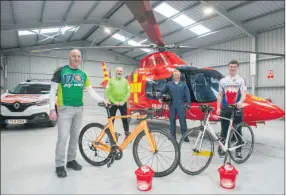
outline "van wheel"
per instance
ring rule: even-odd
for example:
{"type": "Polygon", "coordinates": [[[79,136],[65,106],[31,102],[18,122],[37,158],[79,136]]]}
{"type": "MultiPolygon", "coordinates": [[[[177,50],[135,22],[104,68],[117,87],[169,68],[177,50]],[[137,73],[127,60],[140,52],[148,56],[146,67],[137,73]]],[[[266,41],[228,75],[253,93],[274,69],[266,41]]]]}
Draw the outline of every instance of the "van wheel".
{"type": "Polygon", "coordinates": [[[47,124],[48,127],[55,127],[57,123],[57,121],[49,121],[47,124]]]}
{"type": "Polygon", "coordinates": [[[6,128],[8,124],[1,124],[1,129],[2,129],[6,128]]]}

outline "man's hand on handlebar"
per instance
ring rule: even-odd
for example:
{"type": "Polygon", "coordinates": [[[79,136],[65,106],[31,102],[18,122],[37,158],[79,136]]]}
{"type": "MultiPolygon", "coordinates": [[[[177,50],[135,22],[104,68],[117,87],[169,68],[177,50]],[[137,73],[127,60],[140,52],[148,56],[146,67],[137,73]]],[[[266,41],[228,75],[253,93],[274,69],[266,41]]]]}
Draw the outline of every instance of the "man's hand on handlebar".
{"type": "Polygon", "coordinates": [[[103,102],[106,107],[111,104],[109,101],[105,100],[103,102]]]}
{"type": "Polygon", "coordinates": [[[242,102],[238,102],[237,104],[236,102],[236,107],[239,109],[243,107],[243,103],[242,102]]]}
{"type": "Polygon", "coordinates": [[[185,105],[187,106],[185,106],[187,110],[191,109],[191,106],[187,104],[185,105]]]}
{"type": "Polygon", "coordinates": [[[217,108],[216,113],[218,115],[222,114],[221,113],[221,109],[219,108],[217,108]]]}

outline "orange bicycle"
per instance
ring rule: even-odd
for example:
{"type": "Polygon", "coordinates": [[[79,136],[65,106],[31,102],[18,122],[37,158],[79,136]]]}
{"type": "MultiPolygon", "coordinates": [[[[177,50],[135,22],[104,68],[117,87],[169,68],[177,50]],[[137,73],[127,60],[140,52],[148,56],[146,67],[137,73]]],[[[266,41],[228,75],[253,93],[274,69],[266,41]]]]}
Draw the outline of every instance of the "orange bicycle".
{"type": "Polygon", "coordinates": [[[134,114],[123,116],[118,116],[110,117],[109,109],[112,105],[106,107],[103,103],[99,103],[99,107],[105,107],[108,115],[108,122],[106,126],[98,123],[91,123],[86,125],[81,131],[79,137],[79,149],[81,154],[86,161],[92,165],[97,166],[102,166],[106,164],[109,168],[114,161],[115,160],[120,160],[123,155],[122,149],[123,151],[135,138],[133,145],[133,156],[135,161],[138,166],[147,165],[151,167],[155,172],[154,177],[163,177],[172,173],[177,167],[179,163],[179,146],[175,138],[170,135],[168,131],[153,127],[148,126],[147,119],[152,119],[156,114],[156,112],[159,112],[163,109],[152,109],[152,108],[133,111],[134,112],[139,112],[141,115],[134,115],[134,114]],[[141,121],[128,136],[118,145],[119,134],[114,131],[113,119],[117,119],[121,118],[136,118],[141,121]],[[99,133],[92,134],[88,132],[93,129],[98,129],[99,133]],[[164,140],[160,144],[159,140],[163,138],[164,140]],[[87,141],[87,148],[83,143],[87,141]],[[90,152],[86,154],[85,150],[90,150],[90,152]],[[157,158],[157,164],[154,160],[155,156],[157,158]],[[163,168],[162,170],[158,170],[159,166],[163,168]],[[93,158],[87,156],[92,154],[93,158]],[[142,147],[145,141],[146,146],[142,147]],[[148,161],[141,161],[148,158],[148,161]],[[146,152],[141,151],[141,149],[146,150],[146,152]],[[168,155],[164,155],[161,153],[167,153],[168,155]],[[171,164],[167,161],[171,159],[171,164]],[[100,160],[95,160],[99,158],[103,158],[100,160]],[[142,154],[143,158],[139,159],[142,154]],[[147,137],[144,141],[143,137],[147,137]],[[173,158],[169,157],[173,154],[173,158]],[[162,158],[161,162],[158,158],[162,158]],[[145,154],[150,152],[150,155],[145,154]],[[165,148],[170,147],[169,150],[165,148]],[[102,155],[106,153],[105,157],[102,155]]]}

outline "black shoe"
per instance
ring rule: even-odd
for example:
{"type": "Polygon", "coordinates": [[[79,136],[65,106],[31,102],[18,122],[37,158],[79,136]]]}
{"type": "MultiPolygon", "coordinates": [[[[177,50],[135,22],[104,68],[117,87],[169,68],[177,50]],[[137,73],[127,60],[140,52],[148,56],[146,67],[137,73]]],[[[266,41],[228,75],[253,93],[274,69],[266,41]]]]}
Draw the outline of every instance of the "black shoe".
{"type": "Polygon", "coordinates": [[[235,154],[236,158],[241,159],[243,158],[242,155],[241,151],[241,147],[239,147],[238,149],[237,147],[235,154]]]}
{"type": "Polygon", "coordinates": [[[56,167],[56,173],[59,178],[62,178],[67,176],[67,174],[64,166],[60,166],[62,167],[56,167]]]}
{"type": "Polygon", "coordinates": [[[82,166],[78,164],[75,160],[68,162],[66,166],[68,167],[66,168],[70,168],[77,171],[82,169],[82,166]]]}
{"type": "Polygon", "coordinates": [[[220,158],[224,157],[225,155],[225,153],[219,145],[218,149],[218,153],[220,158]]]}
{"type": "Polygon", "coordinates": [[[186,142],[190,142],[188,137],[185,137],[184,141],[186,142]]]}
{"type": "Polygon", "coordinates": [[[244,158],[242,156],[242,153],[240,152],[236,152],[235,154],[236,158],[240,159],[244,158]]]}

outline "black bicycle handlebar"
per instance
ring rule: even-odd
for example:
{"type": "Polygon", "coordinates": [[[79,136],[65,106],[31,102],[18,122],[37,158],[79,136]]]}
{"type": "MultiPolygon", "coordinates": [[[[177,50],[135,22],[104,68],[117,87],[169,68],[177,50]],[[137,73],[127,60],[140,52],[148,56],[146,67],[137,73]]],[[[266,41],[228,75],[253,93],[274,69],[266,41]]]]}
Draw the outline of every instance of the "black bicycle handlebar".
{"type": "MultiPolygon", "coordinates": [[[[215,109],[210,105],[200,105],[199,107],[203,113],[209,113],[213,111],[215,109]]],[[[234,104],[229,104],[228,107],[234,110],[235,109],[238,107],[234,104]]]]}
{"type": "MultiPolygon", "coordinates": [[[[145,120],[149,118],[153,118],[154,116],[158,115],[158,113],[163,111],[163,107],[159,109],[152,108],[140,109],[133,110],[132,113],[140,112],[142,116],[142,112],[144,116],[145,114],[146,116],[146,117],[139,120],[145,120]]],[[[106,108],[106,110],[109,118],[110,116],[109,108],[112,108],[110,107],[115,106],[115,104],[111,104],[105,105],[105,103],[104,102],[100,102],[99,101],[98,106],[106,108]]]]}
{"type": "Polygon", "coordinates": [[[99,101],[98,106],[108,108],[112,107],[114,104],[109,104],[106,106],[104,102],[100,102],[99,101]]]}

